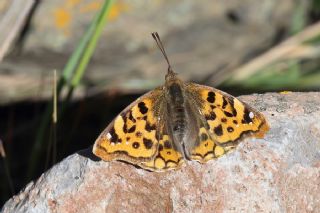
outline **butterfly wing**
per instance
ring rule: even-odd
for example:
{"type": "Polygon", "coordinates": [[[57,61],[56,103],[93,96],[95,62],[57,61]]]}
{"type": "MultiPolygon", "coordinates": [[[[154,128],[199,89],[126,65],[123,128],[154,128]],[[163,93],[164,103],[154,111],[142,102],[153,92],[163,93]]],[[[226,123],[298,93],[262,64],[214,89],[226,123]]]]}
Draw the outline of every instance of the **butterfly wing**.
{"type": "Polygon", "coordinates": [[[139,165],[143,168],[154,171],[162,171],[179,168],[184,161],[184,158],[182,152],[184,151],[179,149],[173,141],[173,137],[168,124],[170,120],[168,117],[167,109],[164,102],[160,110],[160,117],[159,124],[157,130],[157,138],[159,142],[157,155],[151,160],[147,162],[143,162],[139,165]]]}
{"type": "Polygon", "coordinates": [[[262,138],[269,129],[269,127],[263,115],[250,107],[236,98],[219,90],[209,87],[192,83],[186,84],[186,92],[189,100],[196,106],[197,110],[198,118],[201,124],[199,128],[198,140],[193,145],[189,147],[192,159],[197,160],[201,162],[205,162],[209,160],[220,156],[233,149],[238,144],[240,140],[246,137],[255,137],[262,138]]]}
{"type": "Polygon", "coordinates": [[[131,104],[118,115],[107,127],[100,135],[95,142],[93,149],[93,153],[97,156],[106,161],[117,160],[121,160],[136,164],[154,159],[154,158],[157,153],[159,143],[156,137],[156,132],[159,114],[159,107],[163,101],[163,91],[162,87],[160,87],[147,93],[131,104]]]}

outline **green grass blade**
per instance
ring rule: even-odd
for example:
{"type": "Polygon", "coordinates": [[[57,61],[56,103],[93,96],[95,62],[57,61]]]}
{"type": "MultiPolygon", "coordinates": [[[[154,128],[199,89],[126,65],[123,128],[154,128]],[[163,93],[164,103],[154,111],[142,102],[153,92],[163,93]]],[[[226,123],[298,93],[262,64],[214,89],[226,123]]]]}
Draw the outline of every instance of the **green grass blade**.
{"type": "Polygon", "coordinates": [[[84,53],[80,61],[80,63],[71,82],[71,86],[76,87],[79,83],[89,62],[97,44],[97,42],[105,25],[107,20],[107,16],[114,1],[115,0],[109,0],[111,1],[106,1],[102,8],[99,19],[92,37],[89,42],[85,52],[84,53]]]}
{"type": "MultiPolygon", "coordinates": [[[[67,85],[69,85],[69,94],[66,101],[71,98],[72,93],[73,89],[78,85],[90,60],[96,46],[96,44],[104,27],[106,22],[106,18],[112,5],[115,0],[106,0],[98,14],[95,17],[87,30],[80,41],[78,46],[71,56],[63,70],[62,74],[59,79],[57,87],[57,98],[59,99],[62,89],[67,85]]],[[[30,157],[29,162],[29,167],[27,176],[28,180],[34,172],[39,158],[46,140],[45,137],[51,120],[51,116],[53,108],[52,102],[50,102],[47,107],[45,112],[41,120],[39,128],[38,127],[36,138],[32,148],[30,157]]],[[[64,107],[61,107],[59,111],[63,110],[64,107]]]]}

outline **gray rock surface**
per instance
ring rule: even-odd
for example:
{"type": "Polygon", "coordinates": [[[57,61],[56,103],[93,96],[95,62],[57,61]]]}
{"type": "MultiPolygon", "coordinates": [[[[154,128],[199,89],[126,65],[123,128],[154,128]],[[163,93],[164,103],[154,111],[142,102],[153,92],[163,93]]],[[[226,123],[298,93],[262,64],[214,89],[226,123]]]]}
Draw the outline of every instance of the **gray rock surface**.
{"type": "Polygon", "coordinates": [[[90,149],[81,151],[68,157],[45,173],[37,180],[28,184],[21,192],[10,199],[2,208],[2,212],[139,212],[320,212],[320,93],[292,93],[284,94],[272,93],[261,95],[242,96],[241,99],[252,105],[265,114],[271,127],[269,132],[264,139],[247,139],[240,144],[235,151],[215,160],[202,165],[196,162],[187,162],[181,170],[158,173],[143,170],[122,162],[107,162],[99,161],[90,154],[90,149]]]}

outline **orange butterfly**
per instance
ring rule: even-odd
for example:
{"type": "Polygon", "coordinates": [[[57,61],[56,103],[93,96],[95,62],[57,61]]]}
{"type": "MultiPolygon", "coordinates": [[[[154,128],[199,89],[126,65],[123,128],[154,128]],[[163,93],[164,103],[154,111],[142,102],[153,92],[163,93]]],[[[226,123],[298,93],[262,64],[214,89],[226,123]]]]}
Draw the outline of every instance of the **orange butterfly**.
{"type": "Polygon", "coordinates": [[[147,93],[136,100],[120,113],[108,126],[97,139],[93,148],[93,153],[102,159],[107,161],[116,160],[122,160],[139,166],[147,170],[158,171],[179,168],[185,159],[198,161],[202,163],[221,156],[234,148],[243,138],[251,136],[262,138],[269,129],[269,127],[263,115],[249,106],[230,95],[214,88],[193,83],[186,83],[180,80],[172,69],[158,33],[152,33],[152,35],[165,58],[168,64],[168,72],[165,77],[165,84],[147,93]]]}

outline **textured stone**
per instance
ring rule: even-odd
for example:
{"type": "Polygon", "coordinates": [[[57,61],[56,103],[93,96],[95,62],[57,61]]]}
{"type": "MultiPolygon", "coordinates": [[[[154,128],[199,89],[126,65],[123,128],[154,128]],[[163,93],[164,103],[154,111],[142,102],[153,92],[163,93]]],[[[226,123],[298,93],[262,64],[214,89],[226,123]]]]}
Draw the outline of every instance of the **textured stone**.
{"type": "Polygon", "coordinates": [[[98,161],[91,153],[90,149],[81,151],[68,157],[45,173],[37,180],[29,184],[18,194],[12,198],[4,205],[2,212],[320,212],[320,120],[320,93],[297,93],[281,94],[271,93],[263,95],[244,96],[240,98],[260,110],[263,109],[271,128],[269,132],[264,139],[247,139],[240,144],[235,151],[213,161],[203,164],[195,162],[187,162],[181,170],[158,173],[143,170],[122,162],[108,162],[98,161]]]}

